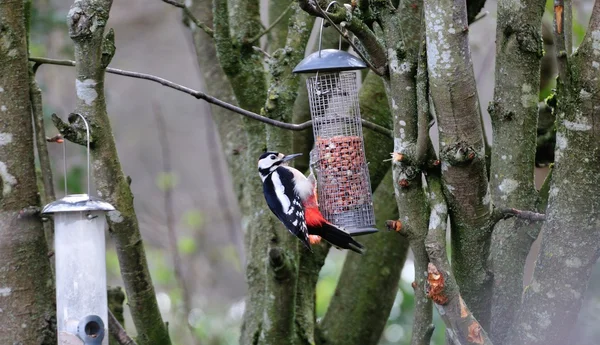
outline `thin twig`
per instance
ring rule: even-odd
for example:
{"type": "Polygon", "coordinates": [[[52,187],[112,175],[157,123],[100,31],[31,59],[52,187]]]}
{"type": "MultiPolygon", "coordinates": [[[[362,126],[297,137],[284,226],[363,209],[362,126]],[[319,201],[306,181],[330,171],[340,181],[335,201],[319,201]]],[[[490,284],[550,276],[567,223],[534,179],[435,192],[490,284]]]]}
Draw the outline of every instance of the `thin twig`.
{"type": "MultiPolygon", "coordinates": [[[[175,217],[173,207],[173,186],[167,184],[163,189],[163,198],[166,217],[167,236],[169,241],[170,249],[174,267],[174,273],[182,292],[184,306],[183,307],[186,314],[186,319],[191,314],[191,296],[185,280],[181,261],[181,257],[178,249],[177,240],[177,236],[175,228],[175,217]]],[[[171,160],[171,155],[165,119],[157,104],[153,104],[153,108],[158,132],[159,143],[161,150],[161,159],[163,172],[168,174],[172,173],[171,160]]],[[[193,326],[189,322],[185,322],[190,330],[191,336],[195,344],[199,345],[200,343],[193,326]]]]}
{"type": "Polygon", "coordinates": [[[571,19],[568,17],[564,0],[554,0],[554,34],[559,77],[563,83],[567,81],[568,73],[567,75],[569,51],[570,51],[568,45],[569,40],[566,36],[568,31],[566,26],[571,25],[571,19]]]}
{"type": "MultiPolygon", "coordinates": [[[[286,14],[287,14],[294,3],[295,2],[291,2],[286,8],[268,27],[254,37],[248,40],[247,44],[253,44],[258,41],[261,37],[267,34],[285,18],[286,14]]],[[[165,1],[172,1],[170,0],[162,0],[165,1]]]]}
{"type": "MultiPolygon", "coordinates": [[[[180,85],[163,78],[148,74],[129,71],[107,67],[106,72],[113,74],[152,81],[162,85],[188,94],[194,97],[216,105],[252,119],[277,127],[294,131],[300,131],[308,128],[312,126],[312,121],[307,121],[300,124],[292,124],[279,121],[265,117],[223,101],[199,91],[180,85]]],[[[30,57],[29,60],[39,64],[49,64],[74,67],[76,62],[69,60],[63,60],[35,57],[30,57]]],[[[363,127],[367,128],[391,138],[393,137],[391,131],[384,127],[363,119],[361,119],[363,127]]]]}
{"type": "Polygon", "coordinates": [[[138,345],[126,332],[110,310],[108,312],[108,325],[109,333],[115,338],[120,345],[138,345]]]}
{"type": "Polygon", "coordinates": [[[271,59],[272,59],[272,56],[263,49],[262,48],[257,46],[253,46],[252,48],[256,51],[259,52],[265,56],[266,58],[271,59]]]}
{"type": "Polygon", "coordinates": [[[513,216],[517,218],[526,220],[535,221],[545,221],[546,219],[546,215],[544,214],[534,212],[530,211],[526,211],[518,210],[514,208],[503,208],[499,210],[501,211],[500,212],[507,217],[509,217],[513,216]]]}
{"type": "Polygon", "coordinates": [[[214,35],[214,31],[208,26],[194,16],[193,14],[185,4],[174,0],[161,0],[166,3],[182,9],[184,13],[189,19],[193,21],[195,25],[202,29],[205,33],[211,37],[215,36],[214,35]]]}

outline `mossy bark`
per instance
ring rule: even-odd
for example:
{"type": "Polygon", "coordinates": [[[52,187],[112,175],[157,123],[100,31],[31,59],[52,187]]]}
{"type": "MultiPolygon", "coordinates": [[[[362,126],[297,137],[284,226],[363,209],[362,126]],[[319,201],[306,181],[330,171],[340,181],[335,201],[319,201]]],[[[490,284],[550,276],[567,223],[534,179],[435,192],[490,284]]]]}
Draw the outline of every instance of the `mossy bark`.
{"type": "MultiPolygon", "coordinates": [[[[568,55],[569,47],[565,47],[562,26],[554,25],[557,39],[560,76],[557,83],[557,134],[554,166],[545,221],[541,231],[542,241],[532,281],[525,289],[522,304],[505,343],[509,345],[564,344],[573,342],[571,329],[579,312],[592,270],[600,255],[600,200],[597,196],[600,192],[600,118],[597,108],[600,98],[600,74],[597,70],[600,39],[600,2],[596,2],[587,32],[581,45],[573,55],[568,55]]],[[[564,23],[565,27],[571,23],[571,17],[566,14],[558,23],[564,23]]]]}
{"type": "MultiPolygon", "coordinates": [[[[108,115],[104,95],[104,72],[114,53],[114,37],[111,31],[106,38],[102,35],[107,22],[112,0],[76,0],[69,11],[68,20],[69,34],[74,43],[76,66],[76,90],[78,98],[75,112],[84,116],[90,124],[93,147],[92,154],[92,168],[99,196],[113,205],[117,211],[110,212],[107,218],[109,223],[111,237],[115,243],[132,317],[137,330],[139,344],[171,344],[166,326],[159,311],[153,284],[149,272],[143,244],[133,204],[133,197],[129,184],[120,164],[108,115]]],[[[79,132],[85,128],[81,122],[75,122],[71,126],[79,132]]]]}
{"type": "Polygon", "coordinates": [[[0,78],[0,259],[0,313],[2,320],[0,324],[0,343],[5,344],[51,345],[56,343],[54,291],[53,279],[48,258],[48,249],[41,220],[37,212],[40,206],[34,163],[33,127],[31,113],[26,27],[24,2],[20,0],[0,2],[0,78]]]}
{"type": "MultiPolygon", "coordinates": [[[[269,213],[276,225],[269,228],[272,232],[267,236],[261,236],[265,241],[264,248],[259,247],[255,248],[269,253],[269,259],[264,296],[274,296],[274,298],[266,298],[263,326],[264,343],[276,345],[295,342],[295,338],[304,338],[310,335],[296,333],[296,308],[303,310],[303,304],[313,305],[313,301],[300,299],[310,296],[309,290],[315,288],[309,284],[304,284],[304,280],[298,275],[298,270],[301,252],[308,251],[303,247],[299,250],[299,241],[295,236],[291,236],[287,230],[269,213]],[[280,256],[282,264],[280,268],[275,265],[274,255],[280,256]]],[[[293,115],[293,105],[296,98],[300,77],[292,74],[292,70],[301,60],[304,56],[304,50],[309,38],[314,18],[307,14],[295,4],[292,7],[285,45],[273,53],[269,68],[271,79],[271,83],[265,104],[262,110],[264,116],[286,122],[291,122],[293,115]]],[[[292,152],[292,137],[286,130],[270,126],[266,128],[268,150],[278,152],[292,152]]]]}
{"type": "MultiPolygon", "coordinates": [[[[491,158],[490,191],[494,206],[501,208],[515,208],[521,210],[536,210],[538,198],[533,181],[536,148],[538,108],[538,96],[542,50],[541,23],[545,2],[537,0],[522,2],[523,8],[514,6],[514,2],[501,0],[498,4],[498,23],[496,31],[496,72],[494,100],[489,107],[493,125],[493,149],[491,158]]],[[[491,339],[498,344],[502,343],[512,323],[514,314],[519,307],[522,291],[524,267],[531,246],[540,228],[539,224],[517,219],[502,220],[495,226],[492,238],[491,262],[490,267],[494,278],[492,300],[492,319],[489,331],[491,339]]]]}

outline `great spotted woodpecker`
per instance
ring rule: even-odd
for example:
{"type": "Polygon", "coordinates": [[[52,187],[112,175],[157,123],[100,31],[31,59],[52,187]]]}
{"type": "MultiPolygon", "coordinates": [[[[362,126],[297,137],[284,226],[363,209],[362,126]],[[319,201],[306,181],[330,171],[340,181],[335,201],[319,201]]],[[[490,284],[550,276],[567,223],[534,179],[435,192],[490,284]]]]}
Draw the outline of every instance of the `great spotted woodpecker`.
{"type": "Polygon", "coordinates": [[[288,166],[287,162],[302,154],[296,154],[286,155],[275,152],[266,152],[260,156],[258,163],[258,170],[263,183],[263,190],[265,198],[270,209],[292,234],[298,237],[307,248],[312,251],[310,244],[318,243],[322,238],[338,248],[348,249],[362,254],[363,246],[352,238],[348,233],[325,220],[318,207],[316,195],[316,185],[314,178],[310,179],[306,177],[298,170],[288,166]]]}

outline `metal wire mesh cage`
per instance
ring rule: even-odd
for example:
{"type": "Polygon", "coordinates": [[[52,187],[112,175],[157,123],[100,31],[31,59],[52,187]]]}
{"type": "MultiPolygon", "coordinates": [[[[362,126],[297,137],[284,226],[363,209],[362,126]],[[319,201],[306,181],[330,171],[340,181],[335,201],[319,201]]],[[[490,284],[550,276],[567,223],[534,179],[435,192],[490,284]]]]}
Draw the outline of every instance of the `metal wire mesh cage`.
{"type": "Polygon", "coordinates": [[[318,199],[321,211],[327,220],[342,227],[352,235],[366,234],[376,232],[370,181],[364,149],[362,127],[358,102],[357,73],[353,71],[322,74],[307,78],[307,84],[315,142],[315,147],[311,153],[311,167],[316,171],[318,186],[318,199]]]}

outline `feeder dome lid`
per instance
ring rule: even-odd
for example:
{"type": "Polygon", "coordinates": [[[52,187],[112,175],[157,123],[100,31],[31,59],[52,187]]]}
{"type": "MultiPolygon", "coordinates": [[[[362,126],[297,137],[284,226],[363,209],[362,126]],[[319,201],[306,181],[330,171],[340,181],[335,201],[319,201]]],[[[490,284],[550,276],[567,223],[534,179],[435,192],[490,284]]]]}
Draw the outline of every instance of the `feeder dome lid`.
{"type": "Polygon", "coordinates": [[[44,214],[49,214],[65,212],[97,211],[114,211],[115,209],[112,205],[96,197],[93,197],[86,194],[74,194],[72,195],[68,195],[63,198],[47,204],[43,209],[41,213],[44,214]]]}
{"type": "Polygon", "coordinates": [[[306,57],[294,68],[293,73],[331,72],[335,72],[353,70],[363,69],[367,67],[366,63],[361,59],[345,51],[334,49],[325,49],[313,53],[306,57]]]}

